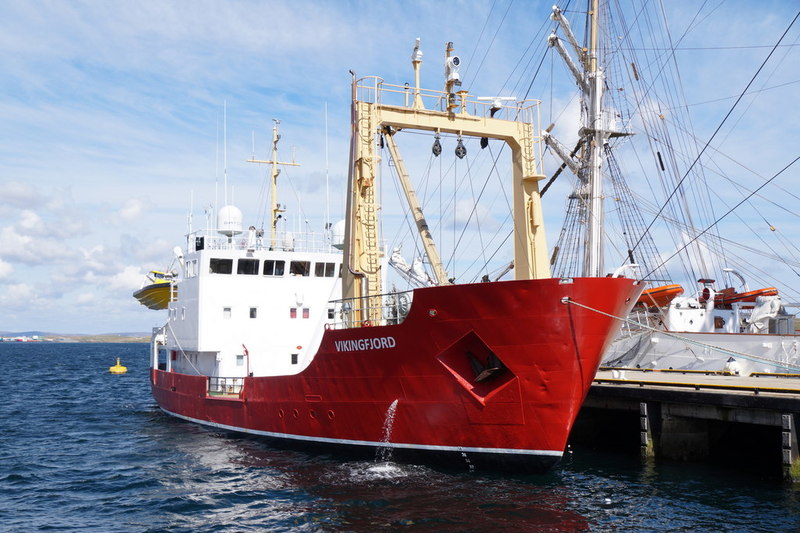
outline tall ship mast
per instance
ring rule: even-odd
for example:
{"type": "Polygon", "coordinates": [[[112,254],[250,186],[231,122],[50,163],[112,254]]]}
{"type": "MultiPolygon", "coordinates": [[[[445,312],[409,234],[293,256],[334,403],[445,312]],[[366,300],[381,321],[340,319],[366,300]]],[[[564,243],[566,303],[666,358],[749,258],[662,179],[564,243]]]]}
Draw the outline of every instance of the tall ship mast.
{"type": "Polygon", "coordinates": [[[548,44],[556,49],[571,72],[580,91],[584,120],[579,134],[580,138],[579,144],[573,154],[580,151],[581,155],[576,161],[566,148],[547,131],[543,132],[543,138],[548,145],[579,178],[579,187],[574,193],[578,199],[581,219],[586,228],[583,258],[582,275],[599,277],[605,275],[604,254],[603,152],[610,137],[622,133],[609,130],[603,107],[605,77],[599,61],[598,28],[599,0],[592,0],[587,16],[589,29],[588,48],[580,46],[566,18],[558,6],[553,7],[552,18],[561,29],[579,60],[575,62],[559,37],[554,33],[548,38],[548,44]]]}
{"type": "MultiPolygon", "coordinates": [[[[721,239],[716,233],[715,222],[702,230],[693,226],[708,211],[704,195],[688,186],[691,180],[704,185],[702,154],[686,148],[670,132],[670,119],[681,125],[676,137],[687,136],[685,123],[667,116],[687,107],[674,105],[675,94],[663,100],[657,89],[671,82],[661,81],[672,68],[673,56],[646,64],[634,56],[641,46],[629,41],[630,36],[644,34],[654,42],[658,25],[647,8],[638,9],[635,21],[647,20],[645,29],[624,26],[626,17],[618,12],[610,16],[611,2],[587,0],[585,45],[580,45],[563,11],[554,5],[551,15],[555,28],[546,43],[559,54],[578,89],[581,103],[581,124],[575,149],[571,151],[552,135],[553,125],[543,131],[543,139],[565,169],[577,176],[562,230],[551,259],[555,274],[564,276],[579,272],[586,276],[606,276],[604,241],[623,252],[621,262],[611,268],[629,270],[649,283],[627,320],[622,333],[606,353],[603,364],[621,368],[673,369],[724,371],[745,375],[760,372],[800,373],[800,344],[793,314],[787,312],[777,287],[752,288],[739,271],[724,264],[715,275],[710,252],[721,239]],[[635,199],[622,174],[615,152],[632,133],[617,129],[617,117],[625,117],[626,125],[639,125],[656,167],[645,173],[644,180],[651,189],[663,188],[668,199],[656,212],[678,234],[676,255],[696,275],[697,289],[674,282],[667,270],[665,256],[658,252],[652,230],[657,219],[645,224],[641,197],[635,199]],[[606,226],[604,194],[613,198],[621,230],[616,239],[606,226]],[[682,146],[690,160],[685,169],[680,167],[675,146],[682,146]],[[604,69],[613,70],[620,79],[609,80],[604,69]],[[612,183],[612,192],[603,192],[603,182],[612,183]],[[614,99],[617,109],[606,103],[606,95],[614,99]],[[614,36],[613,43],[603,43],[601,37],[614,36]],[[612,29],[602,27],[601,22],[618,24],[612,29]],[[604,95],[605,87],[614,87],[614,94],[604,95]],[[624,74],[629,76],[627,85],[623,85],[624,74]],[[705,234],[714,239],[700,239],[705,234]]],[[[725,246],[717,246],[720,258],[727,256],[725,246]]]]}

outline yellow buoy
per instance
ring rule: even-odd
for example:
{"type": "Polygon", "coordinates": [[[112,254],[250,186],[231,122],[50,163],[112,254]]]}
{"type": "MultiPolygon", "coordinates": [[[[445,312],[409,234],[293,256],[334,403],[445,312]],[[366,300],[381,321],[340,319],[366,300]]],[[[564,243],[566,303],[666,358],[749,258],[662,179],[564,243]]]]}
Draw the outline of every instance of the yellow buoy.
{"type": "Polygon", "coordinates": [[[120,360],[118,356],[116,363],[116,365],[109,367],[109,372],[113,374],[122,374],[127,372],[127,367],[121,365],[120,360]]]}

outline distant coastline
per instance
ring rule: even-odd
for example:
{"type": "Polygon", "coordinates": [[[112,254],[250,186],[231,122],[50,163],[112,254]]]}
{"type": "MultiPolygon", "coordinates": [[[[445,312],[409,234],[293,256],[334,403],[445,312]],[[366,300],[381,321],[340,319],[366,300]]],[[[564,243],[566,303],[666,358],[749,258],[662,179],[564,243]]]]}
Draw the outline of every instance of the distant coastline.
{"type": "Polygon", "coordinates": [[[150,335],[146,333],[118,333],[96,334],[60,334],[44,332],[0,332],[0,343],[40,342],[57,343],[148,343],[150,340],[150,335]]]}

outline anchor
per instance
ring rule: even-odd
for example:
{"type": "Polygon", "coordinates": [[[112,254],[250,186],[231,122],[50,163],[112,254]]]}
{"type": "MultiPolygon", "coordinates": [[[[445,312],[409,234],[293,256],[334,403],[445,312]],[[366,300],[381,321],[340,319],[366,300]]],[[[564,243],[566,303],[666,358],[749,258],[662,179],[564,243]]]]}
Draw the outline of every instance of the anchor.
{"type": "Polygon", "coordinates": [[[468,351],[467,354],[476,377],[474,380],[476,384],[490,379],[497,376],[505,370],[505,367],[498,357],[494,353],[490,353],[488,357],[485,365],[471,352],[468,351]]]}

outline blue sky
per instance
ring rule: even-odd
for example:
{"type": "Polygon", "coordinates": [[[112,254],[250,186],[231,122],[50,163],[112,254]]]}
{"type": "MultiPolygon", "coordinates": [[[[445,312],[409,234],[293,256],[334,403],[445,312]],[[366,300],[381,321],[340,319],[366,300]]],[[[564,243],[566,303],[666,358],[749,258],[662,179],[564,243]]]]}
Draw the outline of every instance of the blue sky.
{"type": "MultiPolygon", "coordinates": [[[[465,86],[477,95],[522,94],[525,79],[508,79],[525,50],[547,23],[551,2],[497,0],[493,2],[212,2],[89,2],[0,0],[0,303],[0,331],[40,330],[67,333],[148,331],[165,316],[143,308],[131,296],[147,270],[167,266],[174,246],[182,242],[191,205],[196,226],[202,223],[203,207],[214,202],[215,182],[222,176],[221,129],[223,101],[227,107],[227,160],[233,199],[247,216],[255,213],[264,170],[246,164],[255,134],[257,156],[266,157],[272,118],[280,118],[284,158],[294,145],[301,166],[283,171],[284,198],[303,198],[303,216],[320,225],[324,202],[326,105],[333,218],[340,216],[348,152],[350,68],[360,75],[375,74],[397,84],[413,80],[409,57],[416,37],[423,38],[423,86],[440,88],[443,43],[453,40],[464,63],[465,86]]],[[[793,2],[716,2],[709,3],[684,44],[706,49],[680,52],[687,102],[702,104],[692,107],[698,138],[708,138],[768,51],[762,48],[707,49],[735,45],[772,45],[798,9],[793,2]]],[[[768,86],[789,83],[737,110],[736,125],[723,133],[731,154],[768,177],[795,156],[798,133],[798,53],[783,58],[779,72],[772,72],[768,86]]],[[[696,13],[695,1],[669,2],[678,34],[686,13],[696,13]]],[[[550,240],[555,238],[564,204],[556,201],[547,206],[550,240]]],[[[562,81],[552,96],[556,108],[568,107],[570,86],[562,81]]],[[[551,92],[535,88],[530,97],[551,99],[551,92]]],[[[557,127],[566,135],[575,127],[564,118],[557,127]]],[[[798,32],[794,27],[788,42],[797,46],[798,32]]],[[[796,219],[786,218],[796,237],[796,219]]]]}

